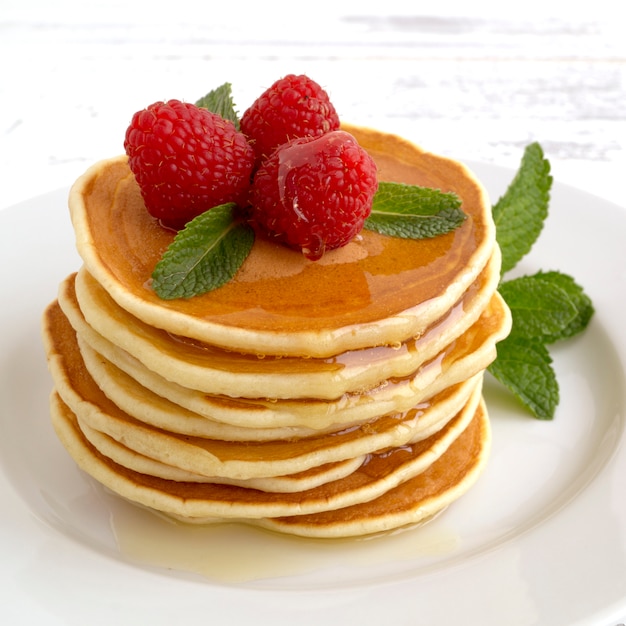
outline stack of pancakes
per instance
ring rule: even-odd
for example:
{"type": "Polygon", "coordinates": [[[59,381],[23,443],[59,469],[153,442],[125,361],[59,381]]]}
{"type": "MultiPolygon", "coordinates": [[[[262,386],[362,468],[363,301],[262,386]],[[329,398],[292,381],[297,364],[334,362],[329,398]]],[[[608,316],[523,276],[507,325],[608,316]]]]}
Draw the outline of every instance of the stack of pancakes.
{"type": "Polygon", "coordinates": [[[438,188],[458,194],[468,219],[452,233],[419,242],[363,231],[353,242],[311,263],[300,254],[257,237],[251,253],[233,280],[218,289],[189,299],[161,300],[150,287],[150,273],[175,235],[150,217],[124,157],[98,162],[77,181],[70,194],[70,210],[83,266],[61,284],[58,297],[44,315],[44,340],[55,388],[51,396],[52,421],[61,441],[80,467],[102,484],[128,500],[189,523],[241,521],[292,534],[316,537],[360,536],[418,523],[440,512],[473,484],[486,463],[491,433],[481,390],[484,371],[496,356],[496,343],[510,332],[510,314],[496,290],[500,273],[500,258],[488,199],[480,184],[462,164],[425,152],[400,138],[366,129],[347,127],[378,164],[380,179],[438,188]]]}

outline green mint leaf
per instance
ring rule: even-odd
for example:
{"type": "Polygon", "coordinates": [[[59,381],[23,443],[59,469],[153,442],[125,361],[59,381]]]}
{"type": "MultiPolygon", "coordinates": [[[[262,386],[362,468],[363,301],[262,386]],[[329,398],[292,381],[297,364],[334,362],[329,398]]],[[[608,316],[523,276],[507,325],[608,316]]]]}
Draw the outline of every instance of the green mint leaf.
{"type": "Polygon", "coordinates": [[[467,217],[460,209],[461,201],[455,194],[442,192],[436,189],[391,182],[380,182],[374,198],[371,214],[365,222],[364,227],[384,235],[413,239],[431,238],[455,230],[467,217]]]}
{"type": "Polygon", "coordinates": [[[539,272],[538,275],[541,280],[548,281],[559,286],[567,295],[576,312],[570,323],[566,326],[558,333],[546,337],[544,342],[551,343],[563,339],[569,338],[583,331],[588,325],[595,311],[593,304],[590,298],[579,284],[577,284],[573,277],[564,273],[557,271],[551,271],[547,272],[539,272]]]}
{"type": "Polygon", "coordinates": [[[497,348],[498,354],[497,358],[488,368],[490,373],[516,396],[519,400],[537,419],[546,420],[552,420],[559,401],[559,388],[555,373],[552,366],[552,360],[547,348],[538,340],[526,340],[510,336],[498,344],[497,348]]]}
{"type": "Polygon", "coordinates": [[[215,289],[227,282],[234,276],[247,257],[254,242],[254,231],[249,225],[235,218],[234,211],[236,206],[233,202],[212,208],[190,221],[176,236],[154,269],[152,276],[152,285],[156,293],[163,299],[189,298],[215,289]]]}
{"type": "Polygon", "coordinates": [[[571,276],[557,271],[545,272],[541,271],[531,276],[525,276],[500,283],[499,290],[511,309],[513,320],[512,334],[530,338],[536,338],[547,344],[571,337],[583,331],[587,326],[594,312],[594,308],[589,298],[571,276]]]}
{"type": "Polygon", "coordinates": [[[239,119],[232,97],[232,86],[229,82],[224,84],[210,92],[196,102],[196,106],[207,109],[213,113],[217,114],[227,120],[230,120],[239,131],[239,119]]]}
{"type": "Polygon", "coordinates": [[[511,311],[513,322],[511,334],[528,339],[537,339],[543,342],[552,337],[559,337],[577,316],[577,309],[565,290],[556,282],[546,277],[541,273],[530,276],[524,276],[511,280],[502,282],[499,287],[500,293],[507,303],[511,311]]]}
{"type": "Polygon", "coordinates": [[[549,161],[545,159],[541,146],[535,142],[526,147],[519,169],[504,194],[493,207],[493,216],[496,226],[496,236],[502,252],[502,275],[516,266],[520,259],[528,253],[541,233],[547,215],[552,181],[549,161]]]}
{"type": "MultiPolygon", "coordinates": [[[[534,416],[540,419],[552,419],[559,401],[558,385],[547,346],[555,341],[572,337],[585,329],[594,313],[594,308],[589,298],[571,276],[557,271],[539,272],[533,275],[500,282],[498,289],[511,309],[513,325],[510,336],[499,343],[497,357],[488,370],[511,391],[534,416]]],[[[513,268],[530,250],[541,233],[547,215],[552,179],[549,165],[538,143],[527,145],[519,170],[505,193],[493,207],[493,215],[496,226],[496,237],[502,252],[502,275],[513,268]]]]}

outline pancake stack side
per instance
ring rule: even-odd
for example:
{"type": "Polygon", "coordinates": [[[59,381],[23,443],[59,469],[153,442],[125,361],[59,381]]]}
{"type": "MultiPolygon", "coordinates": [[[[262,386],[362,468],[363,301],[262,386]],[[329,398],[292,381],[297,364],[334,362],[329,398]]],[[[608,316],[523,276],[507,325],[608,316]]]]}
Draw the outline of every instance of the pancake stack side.
{"type": "Polygon", "coordinates": [[[330,538],[368,535],[422,523],[444,510],[475,483],[487,463],[491,429],[481,389],[485,370],[496,357],[496,344],[510,333],[510,313],[497,291],[501,259],[487,194],[471,172],[460,163],[427,152],[401,138],[368,129],[344,126],[376,160],[380,179],[438,188],[458,194],[468,219],[455,231],[429,240],[404,240],[364,230],[354,241],[314,262],[258,236],[245,264],[228,284],[206,294],[183,300],[161,300],[151,287],[151,272],[175,235],[148,215],[125,156],[102,161],[91,168],[72,187],[69,204],[82,266],[61,283],[57,299],[44,311],[43,337],[54,386],[50,401],[52,421],[59,438],[79,467],[101,484],[128,501],[193,525],[237,521],[300,536],[330,538]]]}

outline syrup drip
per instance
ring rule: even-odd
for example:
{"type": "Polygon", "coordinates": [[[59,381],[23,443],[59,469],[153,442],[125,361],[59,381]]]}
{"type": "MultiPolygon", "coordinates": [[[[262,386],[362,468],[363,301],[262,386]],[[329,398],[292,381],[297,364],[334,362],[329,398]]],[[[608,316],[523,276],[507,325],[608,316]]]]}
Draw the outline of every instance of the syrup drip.
{"type": "Polygon", "coordinates": [[[212,582],[227,584],[241,584],[288,577],[302,576],[340,564],[347,568],[373,568],[412,560],[437,558],[451,553],[458,546],[458,537],[437,520],[377,536],[362,538],[321,540],[284,535],[247,525],[235,523],[217,523],[213,525],[196,526],[180,523],[128,503],[112,495],[108,504],[111,511],[111,526],[120,551],[125,558],[142,566],[150,566],[199,576],[212,582]]]}

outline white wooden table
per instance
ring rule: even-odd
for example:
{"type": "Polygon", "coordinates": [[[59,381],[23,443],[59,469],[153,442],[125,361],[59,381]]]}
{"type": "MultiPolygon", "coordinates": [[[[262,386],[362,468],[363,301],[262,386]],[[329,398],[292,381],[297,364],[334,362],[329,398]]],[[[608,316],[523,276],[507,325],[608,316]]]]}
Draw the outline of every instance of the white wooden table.
{"type": "Polygon", "coordinates": [[[0,9],[0,173],[0,208],[71,183],[91,162],[122,151],[123,133],[133,112],[156,100],[174,97],[191,101],[225,81],[230,81],[241,112],[263,88],[287,72],[307,73],[327,88],[343,119],[400,133],[434,151],[461,158],[516,167],[525,143],[536,140],[543,145],[557,179],[624,205],[623,177],[626,166],[626,42],[615,2],[602,0],[577,8],[571,3],[529,1],[519,10],[509,2],[493,9],[491,1],[419,3],[384,1],[371,9],[366,2],[317,2],[321,14],[300,18],[300,3],[269,3],[235,11],[206,2],[177,1],[175,16],[146,2],[57,0],[3,0],[0,9]]]}
{"type": "Polygon", "coordinates": [[[398,133],[434,151],[458,158],[516,167],[526,143],[539,140],[551,162],[554,178],[626,207],[626,36],[616,0],[596,0],[576,8],[572,2],[528,1],[494,7],[491,0],[419,2],[344,2],[238,3],[174,0],[160,6],[158,1],[0,0],[0,210],[53,189],[66,188],[94,161],[123,152],[123,135],[133,112],[157,100],[175,98],[192,101],[225,81],[230,81],[241,113],[264,88],[286,73],[306,73],[326,87],[343,119],[398,133]]]}

